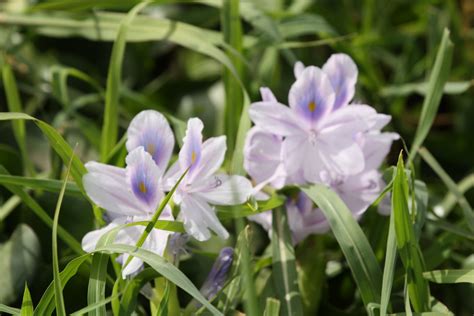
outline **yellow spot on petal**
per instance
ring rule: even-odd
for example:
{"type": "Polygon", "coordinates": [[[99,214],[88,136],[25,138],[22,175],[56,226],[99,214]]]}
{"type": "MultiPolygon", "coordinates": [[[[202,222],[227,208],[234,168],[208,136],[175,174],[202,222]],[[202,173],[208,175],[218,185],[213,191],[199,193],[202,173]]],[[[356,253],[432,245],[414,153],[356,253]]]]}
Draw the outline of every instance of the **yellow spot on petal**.
{"type": "Polygon", "coordinates": [[[313,101],[311,101],[308,105],[308,110],[309,108],[310,112],[314,112],[316,108],[316,103],[313,101]]]}
{"type": "Polygon", "coordinates": [[[145,193],[147,193],[147,189],[143,181],[142,180],[139,184],[139,188],[140,192],[145,193]]]}
{"type": "Polygon", "coordinates": [[[194,163],[196,159],[196,152],[194,151],[192,151],[191,158],[191,163],[194,163]]]}
{"type": "Polygon", "coordinates": [[[150,143],[150,145],[149,143],[146,147],[146,151],[152,155],[155,153],[155,145],[150,143]]]}

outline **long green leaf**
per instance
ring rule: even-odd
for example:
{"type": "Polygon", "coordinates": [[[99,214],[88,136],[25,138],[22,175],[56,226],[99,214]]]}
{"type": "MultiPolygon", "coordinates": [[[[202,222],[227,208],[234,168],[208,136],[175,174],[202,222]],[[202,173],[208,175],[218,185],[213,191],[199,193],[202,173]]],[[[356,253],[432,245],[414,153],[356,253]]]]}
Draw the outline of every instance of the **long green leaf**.
{"type": "Polygon", "coordinates": [[[119,253],[127,253],[142,260],[167,279],[175,284],[193,297],[206,307],[213,315],[222,315],[219,311],[206,300],[194,285],[180,270],[160,256],[154,253],[141,248],[137,248],[134,246],[114,244],[97,248],[94,252],[119,253]]]}
{"type": "Polygon", "coordinates": [[[450,32],[445,28],[443,35],[437,54],[435,62],[430,75],[427,93],[423,105],[422,110],[417,129],[410,151],[408,161],[412,161],[427,136],[436,115],[441,99],[443,93],[443,89],[448,78],[451,66],[454,45],[452,43],[449,37],[450,32]]]}
{"type": "MultiPolygon", "coordinates": [[[[0,184],[21,186],[26,188],[44,190],[56,193],[60,191],[62,186],[62,181],[59,180],[45,179],[7,175],[3,175],[3,173],[0,177],[0,184]]],[[[69,194],[79,196],[83,196],[80,190],[76,184],[72,182],[66,182],[66,194],[69,194]]]]}
{"type": "MultiPolygon", "coordinates": [[[[53,228],[53,221],[46,211],[27,193],[20,187],[15,185],[10,185],[4,184],[5,188],[20,198],[22,202],[32,210],[34,214],[40,218],[48,227],[53,228]]],[[[65,229],[58,225],[58,234],[61,239],[74,251],[78,254],[83,254],[82,248],[79,242],[70,234],[65,229]]],[[[0,165],[0,175],[8,175],[8,171],[4,167],[0,165]]]]}
{"type": "Polygon", "coordinates": [[[66,315],[63,293],[62,292],[62,287],[59,268],[57,237],[58,223],[59,219],[59,215],[69,176],[71,168],[71,166],[74,156],[71,156],[67,169],[66,175],[59,195],[56,207],[54,214],[52,232],[52,251],[53,273],[53,278],[55,298],[56,312],[58,316],[66,315]]]}
{"type": "Polygon", "coordinates": [[[280,305],[281,307],[280,301],[274,298],[267,298],[264,312],[263,316],[279,316],[280,314],[280,305]]]}
{"type": "Polygon", "coordinates": [[[273,275],[274,285],[280,301],[283,302],[281,311],[282,315],[303,315],[303,307],[301,297],[298,287],[298,281],[296,269],[296,262],[291,233],[289,229],[288,218],[286,211],[281,208],[273,210],[272,225],[272,255],[273,275]]]}
{"type": "MultiPolygon", "coordinates": [[[[51,315],[55,309],[54,294],[54,280],[48,287],[41,298],[34,312],[34,316],[51,315]]],[[[59,275],[61,282],[62,289],[74,275],[76,275],[79,268],[90,256],[90,254],[84,254],[84,255],[77,257],[69,262],[63,270],[59,275]]]]}
{"type": "Polygon", "coordinates": [[[388,308],[390,300],[393,282],[396,262],[397,247],[396,240],[395,231],[394,214],[395,213],[391,212],[390,217],[390,221],[386,250],[384,268],[383,272],[382,287],[380,307],[380,315],[383,316],[387,315],[388,308]]]}
{"type": "Polygon", "coordinates": [[[405,173],[402,152],[399,157],[396,176],[393,183],[392,200],[392,211],[394,214],[394,223],[397,246],[401,260],[405,269],[407,282],[408,292],[409,297],[415,312],[424,312],[430,310],[429,299],[429,290],[428,285],[422,274],[424,270],[424,260],[416,238],[408,206],[409,197],[408,182],[405,173]]]}
{"type": "Polygon", "coordinates": [[[33,305],[30,293],[27,285],[25,283],[25,288],[21,307],[20,316],[32,316],[33,314],[33,305]]]}
{"type": "Polygon", "coordinates": [[[474,270],[464,269],[465,270],[459,269],[461,270],[438,270],[426,272],[423,273],[424,278],[432,282],[443,284],[458,283],[469,283],[474,284],[474,270]]]}
{"type": "Polygon", "coordinates": [[[9,314],[14,315],[20,315],[21,311],[21,310],[16,308],[10,307],[6,305],[0,303],[0,312],[9,314]]]}
{"type": "MultiPolygon", "coordinates": [[[[451,212],[452,208],[456,205],[458,200],[456,197],[456,195],[451,192],[448,192],[443,199],[442,202],[434,207],[434,211],[438,216],[445,217],[451,212]]],[[[463,194],[474,187],[474,174],[470,174],[464,178],[456,185],[459,192],[463,194]]]]}
{"type": "Polygon", "coordinates": [[[355,281],[358,287],[366,307],[371,303],[380,302],[380,298],[382,279],[382,274],[374,253],[365,235],[347,207],[337,194],[327,187],[320,184],[316,184],[308,188],[301,188],[318,206],[323,212],[326,217],[351,269],[355,281]]]}
{"type": "Polygon", "coordinates": [[[105,100],[104,119],[102,131],[101,148],[101,160],[106,161],[110,152],[114,147],[117,141],[118,131],[118,127],[120,86],[123,60],[124,55],[128,29],[135,16],[150,2],[146,1],[135,6],[127,15],[120,24],[112,50],[112,54],[110,60],[107,81],[105,100]]]}
{"type": "Polygon", "coordinates": [[[102,253],[94,253],[93,256],[88,287],[87,297],[87,301],[89,305],[93,305],[97,307],[96,308],[88,312],[88,315],[101,316],[106,316],[106,310],[104,305],[97,305],[98,302],[105,300],[105,290],[106,284],[107,268],[109,260],[109,255],[102,253]]]}
{"type": "Polygon", "coordinates": [[[459,189],[455,182],[451,178],[448,174],[431,154],[426,148],[422,148],[418,151],[423,159],[436,173],[441,179],[448,188],[451,193],[456,197],[471,232],[474,232],[474,213],[472,207],[459,189]]]}

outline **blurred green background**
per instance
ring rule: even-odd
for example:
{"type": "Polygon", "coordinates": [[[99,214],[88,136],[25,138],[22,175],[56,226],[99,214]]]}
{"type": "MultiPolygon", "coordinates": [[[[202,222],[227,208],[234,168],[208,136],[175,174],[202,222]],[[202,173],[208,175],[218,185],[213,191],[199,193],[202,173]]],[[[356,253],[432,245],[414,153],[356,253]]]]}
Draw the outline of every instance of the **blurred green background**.
{"type": "MultiPolygon", "coordinates": [[[[444,28],[450,29],[454,52],[452,68],[439,111],[425,145],[455,181],[459,181],[474,172],[474,95],[472,87],[474,75],[474,2],[470,0],[409,0],[321,1],[241,0],[242,29],[244,36],[242,52],[232,57],[240,60],[239,73],[252,101],[259,100],[258,87],[269,86],[284,104],[287,100],[287,92],[294,79],[292,67],[298,59],[308,65],[321,66],[332,53],[345,52],[354,59],[359,68],[359,78],[355,100],[375,107],[378,111],[392,115],[390,129],[400,133],[409,147],[416,129],[426,84],[444,28]]],[[[101,23],[105,12],[126,13],[139,1],[50,1],[2,0],[0,4],[0,63],[10,65],[14,72],[25,112],[54,126],[72,146],[77,143],[77,153],[83,162],[98,159],[104,108],[104,92],[115,31],[123,15],[109,14],[107,23],[101,23]],[[90,26],[71,27],[68,23],[88,20],[100,21],[90,26]]],[[[123,62],[119,120],[121,137],[133,115],[144,109],[155,109],[183,119],[198,115],[204,122],[207,136],[225,133],[223,66],[217,60],[199,52],[207,49],[205,41],[224,51],[219,1],[191,2],[157,1],[142,12],[157,20],[167,19],[186,23],[207,31],[185,48],[168,39],[175,26],[172,22],[159,32],[153,28],[130,31],[123,62]],[[163,33],[162,40],[148,40],[163,33]]],[[[39,299],[52,278],[51,257],[51,231],[28,208],[11,198],[11,193],[0,186],[0,270],[0,302],[18,306],[24,281],[28,281],[34,302],[39,299]],[[20,255],[23,259],[12,266],[9,256],[20,255]],[[36,247],[12,247],[15,242],[36,247]],[[15,249],[23,249],[21,254],[15,254],[15,249]]],[[[1,121],[0,126],[0,162],[11,174],[32,176],[30,163],[36,175],[61,180],[63,165],[34,123],[26,123],[26,146],[29,162],[23,161],[9,121],[1,121]]],[[[449,247],[441,241],[442,232],[428,227],[420,242],[423,248],[430,249],[442,257],[436,268],[474,267],[472,239],[450,239],[449,247]],[[440,248],[428,248],[438,243],[440,248]]],[[[354,307],[354,284],[346,266],[325,284],[321,309],[330,313],[357,313],[359,307],[354,307]]],[[[79,240],[94,227],[93,213],[87,201],[76,196],[67,195],[59,223],[79,240]]],[[[472,285],[435,285],[431,286],[433,296],[440,298],[457,315],[471,315],[474,310],[472,285]]],[[[197,285],[202,282],[221,243],[211,242],[211,246],[193,245],[206,251],[183,262],[182,268],[197,285]]],[[[83,267],[79,277],[74,278],[65,290],[66,305],[73,310],[86,305],[88,270],[83,267]]],[[[440,203],[447,189],[428,166],[416,160],[420,177],[429,185],[431,207],[440,203]]],[[[31,195],[52,215],[57,198],[56,194],[32,189],[31,195]]],[[[363,221],[364,229],[379,242],[375,247],[381,252],[385,241],[370,224],[374,216],[372,211],[363,221]]],[[[327,236],[326,256],[336,260],[342,256],[334,240],[327,236]]],[[[256,253],[261,252],[268,241],[264,232],[256,228],[256,253]]],[[[60,257],[62,265],[70,260],[73,252],[62,245],[60,257]]],[[[393,148],[387,164],[394,164],[402,143],[398,141],[393,148]]],[[[8,111],[3,86],[0,90],[0,112],[8,111]]],[[[460,221],[459,211],[449,215],[449,222],[460,221]]],[[[468,200],[474,203],[474,193],[472,189],[467,194],[468,200]]],[[[186,29],[186,36],[193,37],[193,30],[186,29]]]]}

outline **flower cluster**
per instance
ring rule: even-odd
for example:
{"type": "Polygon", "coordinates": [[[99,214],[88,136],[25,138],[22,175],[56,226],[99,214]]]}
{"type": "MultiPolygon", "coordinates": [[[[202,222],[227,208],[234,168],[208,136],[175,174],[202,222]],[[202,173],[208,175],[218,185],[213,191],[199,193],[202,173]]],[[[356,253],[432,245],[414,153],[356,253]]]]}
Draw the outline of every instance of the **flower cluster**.
{"type": "MultiPolygon", "coordinates": [[[[354,96],[358,73],[357,67],[351,58],[344,54],[335,54],[330,57],[322,68],[311,66],[306,67],[299,61],[293,69],[296,79],[290,89],[288,99],[289,106],[280,103],[268,88],[261,88],[262,101],[251,104],[249,115],[255,126],[248,132],[244,152],[245,156],[244,167],[260,188],[266,185],[279,189],[288,184],[299,184],[322,183],[332,187],[347,205],[355,217],[359,218],[380,193],[382,182],[378,169],[389,151],[392,142],[400,136],[394,133],[381,132],[382,128],[389,123],[391,116],[377,113],[373,108],[367,105],[350,103],[354,96]]],[[[324,233],[329,227],[320,210],[314,207],[308,197],[301,193],[295,201],[288,201],[287,206],[290,226],[295,243],[312,233],[324,233]]],[[[268,229],[271,227],[271,214],[265,213],[250,217],[268,229]]]]}
{"type": "MultiPolygon", "coordinates": [[[[165,192],[170,191],[182,175],[186,173],[173,196],[174,202],[180,206],[179,220],[183,221],[187,232],[200,241],[210,238],[210,230],[214,231],[219,237],[228,238],[228,233],[217,218],[213,205],[231,205],[244,203],[253,190],[249,180],[240,176],[231,176],[221,173],[217,173],[223,161],[226,149],[226,136],[210,138],[203,142],[202,137],[203,124],[198,118],[193,118],[188,121],[187,129],[177,161],[166,171],[173,152],[175,141],[171,128],[163,115],[156,111],[148,110],[140,113],[133,119],[128,129],[126,147],[128,151],[125,169],[91,161],[85,165],[88,171],[83,180],[86,192],[93,202],[105,210],[109,224],[105,227],[85,235],[82,242],[83,249],[90,252],[94,250],[101,236],[115,227],[132,222],[150,220],[164,197],[165,192]]],[[[158,254],[162,255],[166,247],[168,238],[171,232],[153,228],[142,247],[158,254]]],[[[119,230],[115,241],[124,244],[135,245],[144,230],[144,226],[127,226],[119,230]]],[[[123,277],[135,273],[143,264],[140,259],[134,258],[122,270],[123,277]]],[[[160,220],[174,220],[171,210],[168,205],[160,216],[160,220]]],[[[127,262],[128,255],[124,254],[121,259],[123,263],[127,262]]]]}

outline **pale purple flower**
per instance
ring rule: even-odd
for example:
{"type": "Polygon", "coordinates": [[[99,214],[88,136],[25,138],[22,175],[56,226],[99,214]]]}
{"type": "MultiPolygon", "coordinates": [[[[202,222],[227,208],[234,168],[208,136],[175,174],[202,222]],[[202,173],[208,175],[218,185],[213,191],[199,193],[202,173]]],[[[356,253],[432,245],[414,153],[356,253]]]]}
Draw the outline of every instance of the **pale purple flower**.
{"type": "Polygon", "coordinates": [[[213,137],[203,142],[202,137],[203,123],[197,118],[191,118],[188,122],[186,134],[183,140],[183,146],[179,154],[179,159],[170,169],[165,176],[167,187],[171,188],[185,171],[189,169],[173,196],[174,202],[180,206],[180,217],[183,221],[186,231],[199,241],[210,239],[210,230],[214,231],[218,236],[224,239],[228,238],[228,233],[217,217],[213,205],[233,205],[240,204],[246,201],[252,191],[252,186],[249,180],[244,177],[235,175],[231,176],[217,172],[223,162],[226,149],[226,136],[213,137]]]}
{"type": "MultiPolygon", "coordinates": [[[[94,203],[106,210],[107,217],[113,221],[104,228],[89,233],[83,238],[82,245],[84,250],[91,251],[95,248],[100,236],[118,225],[132,222],[148,220],[152,217],[164,195],[162,186],[160,182],[163,172],[155,163],[151,155],[141,146],[131,151],[126,158],[126,168],[120,168],[95,162],[86,163],[88,173],[84,175],[83,181],[86,192],[94,203]]],[[[166,245],[168,236],[171,232],[153,229],[142,247],[162,255],[166,245]]],[[[144,226],[134,226],[121,229],[116,237],[116,242],[135,245],[144,229],[144,226]]],[[[137,271],[143,265],[141,260],[134,258],[123,271],[124,277],[137,271]]],[[[166,207],[159,219],[173,220],[170,209],[166,207]]],[[[128,255],[124,254],[125,263],[128,255]]]]}
{"type": "Polygon", "coordinates": [[[320,171],[327,170],[339,174],[356,174],[364,170],[364,159],[362,151],[354,136],[359,133],[370,130],[374,122],[367,119],[376,113],[374,109],[365,105],[354,105],[333,111],[335,94],[328,76],[317,67],[311,66],[305,68],[291,88],[289,95],[289,108],[273,99],[267,98],[261,102],[253,103],[250,108],[249,113],[256,126],[260,129],[283,138],[281,147],[283,160],[287,174],[294,174],[300,171],[307,182],[318,182],[320,171]]]}

